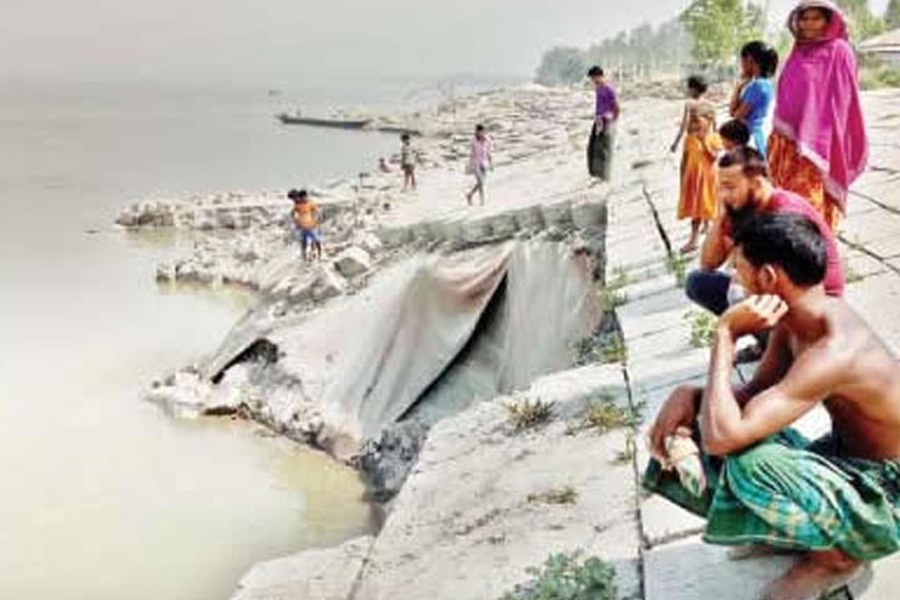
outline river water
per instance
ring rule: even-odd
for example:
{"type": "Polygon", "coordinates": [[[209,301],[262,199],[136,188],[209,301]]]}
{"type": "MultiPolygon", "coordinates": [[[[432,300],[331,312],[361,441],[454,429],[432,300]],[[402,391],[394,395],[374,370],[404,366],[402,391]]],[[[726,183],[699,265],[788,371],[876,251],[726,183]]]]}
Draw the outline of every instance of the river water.
{"type": "MultiPolygon", "coordinates": [[[[316,546],[327,546],[370,530],[370,510],[361,500],[362,487],[355,473],[316,453],[264,435],[255,425],[223,419],[174,420],[140,397],[152,379],[188,363],[215,348],[229,327],[254,301],[248,294],[159,289],[153,279],[157,261],[186,252],[191,236],[168,233],[128,234],[110,226],[120,206],[148,193],[233,189],[285,188],[358,172],[398,146],[393,137],[281,127],[271,116],[290,102],[266,92],[179,87],[28,83],[0,86],[0,509],[0,599],[193,600],[227,597],[246,568],[255,562],[316,546]]],[[[308,93],[308,107],[321,108],[330,97],[324,87],[308,93]]]]}

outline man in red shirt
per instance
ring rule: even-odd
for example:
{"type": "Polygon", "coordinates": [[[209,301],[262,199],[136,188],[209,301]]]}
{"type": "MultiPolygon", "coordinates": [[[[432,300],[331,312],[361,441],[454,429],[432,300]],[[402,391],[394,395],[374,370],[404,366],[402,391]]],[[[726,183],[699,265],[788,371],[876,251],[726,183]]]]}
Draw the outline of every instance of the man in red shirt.
{"type": "Polygon", "coordinates": [[[723,155],[718,162],[718,179],[717,196],[724,209],[720,217],[714,221],[701,249],[700,269],[689,274],[685,288],[689,298],[717,315],[724,313],[729,307],[729,288],[732,282],[730,274],[718,270],[729,258],[734,247],[734,235],[736,230],[753,215],[771,213],[791,213],[805,215],[817,225],[826,243],[827,263],[824,284],[827,295],[842,296],[844,288],[844,274],[834,234],[819,214],[806,199],[791,192],[775,188],[768,178],[766,160],[753,148],[739,147],[723,155]]]}

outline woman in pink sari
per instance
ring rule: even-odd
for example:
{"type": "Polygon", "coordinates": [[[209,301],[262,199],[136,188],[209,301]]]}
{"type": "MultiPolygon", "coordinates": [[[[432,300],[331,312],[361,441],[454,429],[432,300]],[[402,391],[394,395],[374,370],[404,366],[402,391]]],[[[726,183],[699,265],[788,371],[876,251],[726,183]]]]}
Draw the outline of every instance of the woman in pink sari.
{"type": "Polygon", "coordinates": [[[848,38],[844,17],[838,7],[828,0],[802,0],[789,16],[788,25],[795,38],[795,44],[784,66],[778,85],[773,131],[769,141],[769,163],[772,179],[776,186],[807,197],[834,230],[845,210],[849,186],[863,171],[867,162],[868,146],[859,98],[856,59],[848,38]]]}

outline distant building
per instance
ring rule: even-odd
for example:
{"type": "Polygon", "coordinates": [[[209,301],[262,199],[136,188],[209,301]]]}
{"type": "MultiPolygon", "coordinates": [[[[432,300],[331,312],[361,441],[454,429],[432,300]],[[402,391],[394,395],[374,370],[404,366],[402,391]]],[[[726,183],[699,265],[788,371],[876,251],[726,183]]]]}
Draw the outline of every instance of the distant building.
{"type": "Polygon", "coordinates": [[[890,64],[900,66],[900,29],[894,29],[878,36],[865,40],[858,47],[858,51],[863,55],[890,64]]]}

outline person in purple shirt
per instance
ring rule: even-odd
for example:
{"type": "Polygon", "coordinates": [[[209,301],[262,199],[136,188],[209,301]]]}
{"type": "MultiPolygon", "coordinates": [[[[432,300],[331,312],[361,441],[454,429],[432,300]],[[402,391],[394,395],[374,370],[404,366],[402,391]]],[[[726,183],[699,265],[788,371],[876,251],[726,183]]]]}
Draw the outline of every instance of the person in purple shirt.
{"type": "Polygon", "coordinates": [[[614,126],[619,117],[619,106],[614,89],[605,82],[603,69],[598,66],[592,66],[586,74],[595,87],[596,100],[595,105],[594,121],[587,151],[588,169],[591,176],[608,182],[610,175],[614,142],[614,126]]]}

